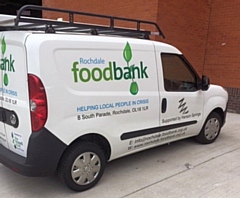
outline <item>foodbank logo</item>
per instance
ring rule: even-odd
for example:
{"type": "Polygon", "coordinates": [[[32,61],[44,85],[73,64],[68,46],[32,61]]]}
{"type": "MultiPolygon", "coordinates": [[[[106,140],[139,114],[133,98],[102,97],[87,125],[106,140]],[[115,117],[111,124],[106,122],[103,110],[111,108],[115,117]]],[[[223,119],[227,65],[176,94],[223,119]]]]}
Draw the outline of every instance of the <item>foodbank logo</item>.
{"type": "Polygon", "coordinates": [[[1,40],[1,52],[2,54],[0,62],[0,68],[3,72],[4,70],[3,80],[3,84],[6,86],[8,86],[9,83],[8,72],[15,72],[14,65],[14,61],[12,57],[12,54],[9,55],[9,57],[5,56],[7,45],[6,46],[5,36],[3,36],[1,40]]]}
{"type": "MultiPolygon", "coordinates": [[[[126,62],[126,66],[124,67],[118,66],[117,62],[116,61],[108,62],[108,66],[104,67],[106,68],[95,67],[91,69],[90,68],[82,67],[81,61],[82,60],[73,62],[72,68],[71,70],[73,74],[73,81],[76,83],[83,82],[81,83],[86,83],[90,81],[100,82],[103,81],[116,81],[127,80],[131,81],[129,90],[132,95],[136,95],[139,91],[139,87],[136,79],[141,79],[148,78],[147,67],[148,69],[148,67],[144,65],[143,61],[140,61],[138,66],[134,64],[130,64],[132,57],[132,52],[130,44],[127,42],[123,51],[123,57],[126,62]]],[[[105,63],[105,59],[98,59],[105,63]]]]}

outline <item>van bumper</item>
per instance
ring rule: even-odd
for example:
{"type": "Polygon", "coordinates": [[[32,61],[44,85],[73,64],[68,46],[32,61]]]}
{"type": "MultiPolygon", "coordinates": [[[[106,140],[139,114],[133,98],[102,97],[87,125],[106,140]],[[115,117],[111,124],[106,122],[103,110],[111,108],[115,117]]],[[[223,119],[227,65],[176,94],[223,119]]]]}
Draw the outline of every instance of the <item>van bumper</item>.
{"type": "Polygon", "coordinates": [[[59,161],[63,153],[67,146],[46,129],[45,128],[38,132],[35,132],[31,134],[28,146],[27,158],[21,156],[13,152],[1,145],[0,146],[0,162],[7,167],[20,174],[27,176],[47,176],[52,175],[56,172],[59,161]]]}

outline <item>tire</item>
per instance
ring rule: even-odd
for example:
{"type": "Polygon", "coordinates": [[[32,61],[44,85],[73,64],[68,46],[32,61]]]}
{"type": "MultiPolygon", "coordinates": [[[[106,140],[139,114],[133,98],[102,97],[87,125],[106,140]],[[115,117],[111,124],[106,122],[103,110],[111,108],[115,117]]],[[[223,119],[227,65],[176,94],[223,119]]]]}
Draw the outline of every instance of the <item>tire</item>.
{"type": "Polygon", "coordinates": [[[222,125],[222,120],[219,114],[215,112],[212,112],[207,118],[200,132],[195,138],[196,141],[202,144],[209,144],[215,141],[218,137],[219,136],[222,125]]]}
{"type": "Polygon", "coordinates": [[[87,142],[79,142],[72,146],[66,151],[61,160],[58,169],[58,175],[61,181],[70,189],[78,192],[87,190],[91,188],[97,184],[103,174],[106,164],[106,159],[104,153],[101,148],[100,148],[95,144],[87,142]]]}

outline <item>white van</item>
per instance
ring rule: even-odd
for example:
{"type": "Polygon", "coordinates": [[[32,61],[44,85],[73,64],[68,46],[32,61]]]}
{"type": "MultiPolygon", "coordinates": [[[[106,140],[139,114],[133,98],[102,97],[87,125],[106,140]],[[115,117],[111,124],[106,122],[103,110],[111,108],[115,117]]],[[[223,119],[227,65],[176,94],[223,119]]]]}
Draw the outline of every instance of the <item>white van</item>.
{"type": "Polygon", "coordinates": [[[222,87],[209,84],[209,79],[204,75],[201,79],[179,50],[169,44],[148,40],[151,34],[164,36],[156,23],[129,19],[35,6],[28,5],[23,7],[16,16],[0,15],[1,62],[0,91],[0,162],[18,173],[29,176],[45,176],[53,174],[57,171],[60,178],[71,190],[82,191],[91,188],[100,180],[107,162],[146,149],[190,137],[195,137],[198,142],[205,144],[214,142],[217,138],[224,123],[227,109],[228,94],[222,87]],[[57,12],[64,14],[69,14],[69,21],[28,18],[21,15],[25,10],[39,10],[57,12]],[[88,24],[75,22],[72,18],[80,16],[95,17],[109,21],[109,25],[88,24]],[[115,26],[117,21],[136,25],[134,29],[115,26]],[[143,26],[157,28],[157,33],[140,29],[143,26]]]}

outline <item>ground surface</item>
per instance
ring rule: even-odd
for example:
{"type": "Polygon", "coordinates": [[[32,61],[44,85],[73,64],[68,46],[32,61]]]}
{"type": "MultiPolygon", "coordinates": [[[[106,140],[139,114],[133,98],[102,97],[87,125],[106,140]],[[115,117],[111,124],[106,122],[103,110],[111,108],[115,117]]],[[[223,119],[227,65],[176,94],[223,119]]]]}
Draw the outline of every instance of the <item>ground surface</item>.
{"type": "Polygon", "coordinates": [[[83,197],[94,198],[137,198],[141,197],[146,198],[160,197],[167,198],[226,198],[240,198],[240,115],[228,113],[227,123],[222,130],[222,132],[215,143],[208,145],[201,145],[190,139],[177,142],[152,149],[119,159],[108,163],[106,170],[98,185],[90,190],[80,193],[76,193],[69,190],[58,181],[57,177],[39,178],[31,178],[22,176],[17,174],[0,164],[0,187],[1,197],[5,198],[26,198],[45,197],[58,198],[62,197],[75,198],[83,197]]]}

